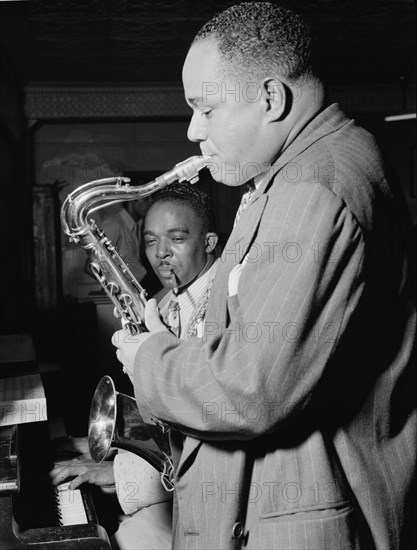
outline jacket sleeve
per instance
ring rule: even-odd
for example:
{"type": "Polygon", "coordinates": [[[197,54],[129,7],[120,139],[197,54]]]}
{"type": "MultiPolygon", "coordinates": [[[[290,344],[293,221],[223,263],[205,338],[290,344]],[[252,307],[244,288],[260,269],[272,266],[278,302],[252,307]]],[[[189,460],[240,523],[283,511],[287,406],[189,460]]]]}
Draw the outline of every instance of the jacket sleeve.
{"type": "MultiPolygon", "coordinates": [[[[307,410],[346,330],[363,292],[365,267],[365,242],[358,222],[340,198],[323,186],[310,184],[289,185],[285,199],[291,207],[287,216],[276,215],[272,207],[264,213],[254,241],[250,244],[245,265],[242,271],[237,295],[228,297],[225,289],[223,300],[227,300],[226,319],[213,321],[206,317],[205,337],[182,343],[167,332],[154,335],[137,351],[134,378],[135,393],[141,413],[149,419],[156,418],[178,427],[182,432],[200,439],[250,439],[260,434],[287,428],[297,415],[307,410]]],[[[223,298],[212,294],[213,306],[223,298]]],[[[227,289],[227,276],[223,284],[227,289]]]]}
{"type": "Polygon", "coordinates": [[[131,514],[141,509],[157,503],[172,499],[172,493],[166,491],[162,486],[160,473],[144,459],[130,452],[119,451],[113,463],[117,495],[121,508],[125,514],[131,514]]]}

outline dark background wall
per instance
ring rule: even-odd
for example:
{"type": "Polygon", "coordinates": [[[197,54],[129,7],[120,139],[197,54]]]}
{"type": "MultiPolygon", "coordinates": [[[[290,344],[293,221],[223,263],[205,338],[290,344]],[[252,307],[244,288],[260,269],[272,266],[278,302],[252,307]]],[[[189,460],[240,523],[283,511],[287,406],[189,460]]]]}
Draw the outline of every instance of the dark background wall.
{"type": "Polygon", "coordinates": [[[34,308],[32,235],[32,217],[31,184],[29,135],[24,110],[24,92],[22,84],[18,79],[14,68],[4,50],[0,46],[0,198],[0,233],[1,237],[0,268],[0,330],[4,330],[11,326],[26,325],[28,312],[34,308]]]}

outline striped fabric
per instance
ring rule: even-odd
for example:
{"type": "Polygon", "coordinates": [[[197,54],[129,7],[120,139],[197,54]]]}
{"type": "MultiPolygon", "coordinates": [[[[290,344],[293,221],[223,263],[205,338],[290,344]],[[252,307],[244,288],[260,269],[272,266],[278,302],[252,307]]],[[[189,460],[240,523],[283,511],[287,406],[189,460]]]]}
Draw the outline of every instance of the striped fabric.
{"type": "Polygon", "coordinates": [[[272,180],[263,182],[225,245],[207,307],[204,338],[180,342],[167,332],[152,335],[138,351],[134,377],[135,391],[144,418],[158,417],[179,428],[183,436],[172,440],[176,464],[175,548],[187,549],[374,550],[404,550],[415,546],[414,486],[416,459],[416,413],[415,376],[417,328],[413,236],[397,189],[389,189],[388,176],[373,138],[333,105],[318,115],[278,159],[272,180]],[[235,296],[227,296],[229,272],[247,256],[235,296]]]}
{"type": "MultiPolygon", "coordinates": [[[[201,303],[205,299],[208,288],[211,288],[211,284],[217,270],[218,262],[217,260],[207,271],[182,292],[175,294],[172,290],[166,294],[159,303],[159,307],[162,318],[167,319],[169,304],[173,298],[177,301],[180,313],[180,318],[181,330],[178,336],[183,339],[187,337],[188,328],[194,314],[198,313],[201,303]]],[[[202,325],[203,317],[201,314],[198,320],[194,320],[193,335],[197,335],[197,325],[199,321],[202,325]]],[[[201,335],[201,326],[198,331],[201,335]]]]}

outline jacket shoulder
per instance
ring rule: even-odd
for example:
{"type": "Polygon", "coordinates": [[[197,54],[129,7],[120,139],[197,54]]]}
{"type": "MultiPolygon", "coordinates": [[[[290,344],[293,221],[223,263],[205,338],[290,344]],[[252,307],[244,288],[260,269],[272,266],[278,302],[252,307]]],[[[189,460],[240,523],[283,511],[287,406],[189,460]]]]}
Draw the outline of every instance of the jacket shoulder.
{"type": "Polygon", "coordinates": [[[387,211],[392,208],[393,197],[390,178],[386,164],[374,136],[350,119],[346,124],[316,141],[304,154],[310,165],[310,178],[338,196],[352,213],[365,233],[371,230],[374,224],[376,205],[384,204],[387,211]]]}

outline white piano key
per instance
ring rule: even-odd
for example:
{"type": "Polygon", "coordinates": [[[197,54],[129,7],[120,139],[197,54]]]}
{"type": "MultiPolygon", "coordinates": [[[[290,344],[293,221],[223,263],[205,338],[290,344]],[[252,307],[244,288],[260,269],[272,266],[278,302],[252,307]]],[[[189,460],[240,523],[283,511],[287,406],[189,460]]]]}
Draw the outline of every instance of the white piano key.
{"type": "Polygon", "coordinates": [[[69,482],[57,486],[56,496],[57,502],[57,506],[60,516],[60,524],[64,526],[69,525],[87,524],[88,522],[80,489],[69,489],[69,482]]]}

